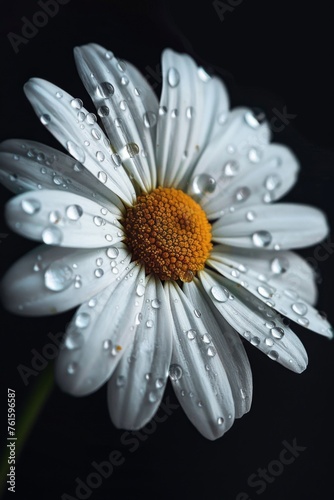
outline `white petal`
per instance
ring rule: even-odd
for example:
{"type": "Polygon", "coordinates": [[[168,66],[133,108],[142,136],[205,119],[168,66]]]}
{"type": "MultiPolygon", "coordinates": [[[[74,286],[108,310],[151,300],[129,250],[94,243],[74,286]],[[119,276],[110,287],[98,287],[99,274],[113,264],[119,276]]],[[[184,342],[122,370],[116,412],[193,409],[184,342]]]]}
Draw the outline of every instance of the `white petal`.
{"type": "Polygon", "coordinates": [[[323,316],[307,302],[303,298],[306,293],[302,291],[302,287],[307,288],[309,283],[313,285],[312,274],[302,275],[304,270],[312,273],[310,269],[302,259],[297,259],[295,254],[288,252],[261,251],[256,258],[256,251],[249,251],[243,250],[243,254],[249,252],[247,257],[243,258],[243,264],[233,259],[234,254],[230,257],[221,253],[221,248],[215,248],[208,260],[208,264],[229,279],[243,286],[256,297],[283,315],[303,326],[322,335],[332,338],[331,326],[323,316]],[[279,280],[278,275],[283,278],[284,274],[279,275],[272,270],[288,268],[294,264],[299,265],[302,271],[298,274],[288,273],[285,280],[279,280]],[[240,272],[239,268],[245,268],[245,272],[240,272]]]}
{"type": "Polygon", "coordinates": [[[111,141],[113,148],[121,156],[124,166],[134,177],[143,191],[151,190],[156,185],[156,171],[153,145],[155,141],[158,106],[157,98],[145,79],[130,63],[118,60],[102,47],[95,44],[89,44],[75,49],[75,56],[79,74],[96,107],[111,141]],[[126,148],[130,144],[135,144],[135,147],[126,148]],[[133,155],[127,154],[132,150],[133,155]]]}
{"type": "Polygon", "coordinates": [[[42,189],[51,189],[64,190],[91,198],[110,209],[116,205],[119,209],[119,216],[124,212],[124,207],[119,198],[99,181],[80,163],[76,161],[71,157],[51,147],[29,140],[11,139],[0,144],[0,181],[9,189],[17,193],[24,191],[42,189]]]}
{"type": "Polygon", "coordinates": [[[119,161],[112,153],[110,143],[103,131],[96,122],[96,117],[93,113],[89,113],[82,105],[81,99],[75,99],[63,90],[49,82],[41,79],[31,79],[26,83],[24,90],[36,113],[46,127],[59,141],[75,159],[81,163],[102,183],[121,198],[126,204],[131,204],[135,198],[134,190],[131,182],[119,161]],[[61,95],[60,99],[56,95],[61,95]]]}
{"type": "MultiPolygon", "coordinates": [[[[290,190],[295,183],[298,169],[298,163],[295,157],[286,147],[276,144],[271,144],[264,148],[259,163],[255,165],[244,159],[238,163],[227,159],[221,163],[220,168],[216,176],[212,174],[211,178],[215,180],[215,189],[211,189],[212,193],[203,193],[201,204],[210,219],[214,219],[229,211],[232,206],[235,211],[247,206],[267,204],[277,200],[290,190]]],[[[201,176],[194,176],[192,186],[200,184],[201,176]]],[[[207,172],[203,175],[207,177],[210,173],[210,165],[208,165],[207,172]]]]}
{"type": "MultiPolygon", "coordinates": [[[[275,149],[272,156],[266,153],[267,146],[270,138],[270,129],[266,122],[260,124],[253,118],[253,124],[257,123],[257,126],[249,126],[247,117],[253,117],[252,112],[246,108],[237,108],[225,115],[226,120],[221,122],[220,129],[215,135],[205,149],[204,149],[192,175],[188,190],[190,195],[195,195],[199,198],[204,198],[202,204],[219,194],[232,182],[237,182],[237,179],[243,179],[244,174],[250,170],[256,169],[261,159],[270,159],[275,156],[275,149]],[[211,185],[204,189],[205,185],[205,177],[212,179],[211,185]]],[[[218,207],[210,207],[211,211],[216,211],[218,207]]]]}
{"type": "Polygon", "coordinates": [[[319,209],[304,205],[277,203],[279,204],[248,207],[225,215],[212,225],[212,236],[214,241],[231,246],[250,248],[282,249],[300,248],[312,245],[322,240],[328,232],[328,226],[324,215],[319,209]]]}
{"type": "Polygon", "coordinates": [[[288,289],[295,291],[301,298],[311,304],[314,304],[317,298],[317,288],[315,282],[315,274],[313,269],[304,259],[294,252],[253,249],[246,249],[234,247],[229,247],[225,245],[215,245],[207,262],[208,267],[213,267],[225,276],[230,279],[234,277],[240,277],[240,282],[246,283],[249,273],[255,273],[260,285],[264,281],[270,286],[281,290],[288,289]],[[219,269],[215,266],[216,262],[223,264],[219,269]]]}
{"type": "Polygon", "coordinates": [[[95,297],[95,305],[91,308],[92,302],[85,303],[79,308],[66,333],[64,341],[64,347],[60,352],[56,366],[56,378],[60,388],[71,394],[78,396],[86,395],[95,391],[109,379],[121,357],[129,344],[133,341],[136,329],[136,318],[141,309],[143,301],[143,295],[138,295],[138,287],[144,286],[145,280],[145,271],[133,262],[129,271],[120,281],[116,281],[95,297]]]}
{"type": "Polygon", "coordinates": [[[121,242],[108,248],[89,250],[84,250],[44,246],[37,247],[20,259],[8,270],[1,283],[2,300],[6,308],[14,313],[29,316],[35,316],[55,314],[68,310],[82,303],[101,291],[122,275],[131,258],[127,248],[121,242]]]}
{"type": "Polygon", "coordinates": [[[170,377],[177,397],[188,417],[198,430],[207,438],[213,440],[221,436],[232,426],[235,415],[233,396],[228,377],[214,339],[208,339],[212,329],[219,331],[219,326],[212,317],[211,313],[201,315],[195,311],[195,307],[175,283],[167,281],[165,285],[170,302],[173,319],[172,331],[174,341],[172,358],[170,370],[170,377]]]}
{"type": "Polygon", "coordinates": [[[210,336],[213,338],[213,343],[216,347],[225,369],[231,386],[235,408],[235,417],[239,418],[250,410],[252,399],[252,393],[253,387],[251,370],[247,355],[239,335],[218,312],[215,307],[210,308],[208,304],[206,294],[198,280],[194,280],[193,282],[184,284],[183,290],[185,294],[201,313],[201,316],[205,315],[208,322],[210,335],[208,334],[206,340],[207,342],[210,336]],[[220,327],[218,331],[214,319],[214,317],[220,327]]]}
{"type": "Polygon", "coordinates": [[[75,194],[67,192],[58,192],[54,190],[43,190],[32,192],[26,192],[11,199],[6,206],[6,216],[9,226],[15,231],[24,236],[35,240],[42,241],[47,244],[80,248],[96,248],[110,245],[110,242],[116,243],[124,238],[122,227],[115,217],[119,211],[112,213],[96,202],[75,194]]]}
{"type": "Polygon", "coordinates": [[[157,155],[158,181],[160,185],[183,188],[188,180],[189,173],[207,145],[212,135],[216,130],[218,118],[228,110],[228,99],[225,88],[218,78],[203,77],[204,73],[188,55],[178,54],[168,49],[163,52],[162,60],[163,86],[160,107],[157,135],[157,155]]]}
{"type": "Polygon", "coordinates": [[[146,286],[143,308],[140,315],[137,319],[138,325],[133,343],[129,346],[117,367],[108,385],[108,405],[112,421],[116,427],[128,429],[140,429],[154,416],[160,404],[167,380],[172,350],[171,320],[169,306],[160,280],[151,275],[146,286]]]}
{"type": "Polygon", "coordinates": [[[307,367],[307,354],[302,344],[296,335],[283,322],[281,317],[274,311],[243,288],[211,271],[201,271],[199,275],[200,281],[215,307],[235,330],[272,359],[280,363],[287,368],[298,373],[302,372],[307,367]]]}

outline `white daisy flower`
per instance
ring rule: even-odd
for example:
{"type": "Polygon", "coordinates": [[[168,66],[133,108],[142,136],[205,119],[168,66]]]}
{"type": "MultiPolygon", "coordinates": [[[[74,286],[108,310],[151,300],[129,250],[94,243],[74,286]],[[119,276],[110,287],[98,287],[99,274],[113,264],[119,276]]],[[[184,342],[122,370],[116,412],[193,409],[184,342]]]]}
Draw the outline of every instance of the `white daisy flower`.
{"type": "Polygon", "coordinates": [[[328,230],[324,214],[312,207],[275,202],[295,184],[299,163],[290,150],[279,144],[270,144],[269,125],[246,108],[229,109],[228,97],[223,83],[197,66],[189,56],[165,50],[162,57],[163,86],[160,104],[147,82],[132,64],[116,59],[112,53],[93,43],[74,50],[79,74],[96,107],[98,118],[84,107],[82,101],[49,82],[35,78],[26,83],[25,92],[43,125],[56,137],[69,154],[29,140],[8,140],[1,144],[0,179],[16,196],[5,206],[8,225],[19,234],[44,243],[17,262],[5,275],[2,286],[4,303],[9,310],[22,315],[52,315],[79,306],[65,336],[56,367],[56,379],[63,390],[78,397],[92,393],[108,381],[108,407],[115,427],[139,430],[157,411],[169,376],[178,399],[192,423],[209,440],[222,436],[252,405],[252,373],[242,340],[248,341],[272,359],[300,374],[307,366],[307,351],[287,324],[285,318],[327,337],[333,337],[329,323],[313,306],[317,295],[312,268],[291,249],[309,246],[324,239],[328,230]]]}

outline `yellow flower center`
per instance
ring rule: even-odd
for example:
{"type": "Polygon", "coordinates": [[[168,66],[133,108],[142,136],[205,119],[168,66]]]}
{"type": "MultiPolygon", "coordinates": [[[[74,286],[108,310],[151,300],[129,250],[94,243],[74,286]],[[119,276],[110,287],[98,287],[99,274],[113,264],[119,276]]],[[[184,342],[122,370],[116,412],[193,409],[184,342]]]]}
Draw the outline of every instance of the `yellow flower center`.
{"type": "Polygon", "coordinates": [[[172,188],[158,188],[149,193],[138,196],[136,204],[128,209],[123,223],[126,235],[126,243],[133,254],[133,260],[138,260],[144,264],[147,273],[153,273],[163,280],[181,280],[189,283],[193,278],[196,272],[203,269],[212,247],[211,240],[211,227],[202,208],[190,197],[182,191],[172,188]]]}

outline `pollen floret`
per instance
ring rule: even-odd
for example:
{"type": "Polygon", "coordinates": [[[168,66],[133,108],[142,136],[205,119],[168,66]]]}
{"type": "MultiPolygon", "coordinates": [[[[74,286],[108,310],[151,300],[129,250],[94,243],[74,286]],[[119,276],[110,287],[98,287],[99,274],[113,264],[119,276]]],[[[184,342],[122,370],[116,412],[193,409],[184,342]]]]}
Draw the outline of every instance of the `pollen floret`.
{"type": "Polygon", "coordinates": [[[192,198],[180,190],[172,188],[165,188],[159,187],[151,192],[139,195],[134,206],[128,208],[125,218],[123,222],[126,235],[126,242],[133,255],[133,260],[138,260],[145,264],[146,273],[155,273],[161,280],[178,280],[188,282],[192,280],[197,271],[204,269],[205,263],[212,247],[211,238],[211,227],[203,210],[192,198]]]}

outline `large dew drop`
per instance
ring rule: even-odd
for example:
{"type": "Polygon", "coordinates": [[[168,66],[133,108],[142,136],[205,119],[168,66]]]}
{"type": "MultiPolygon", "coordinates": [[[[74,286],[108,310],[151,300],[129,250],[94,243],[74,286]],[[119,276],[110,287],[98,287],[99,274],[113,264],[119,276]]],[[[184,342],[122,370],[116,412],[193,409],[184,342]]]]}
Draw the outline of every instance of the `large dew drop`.
{"type": "Polygon", "coordinates": [[[65,265],[60,262],[56,261],[49,265],[44,275],[44,282],[46,287],[50,290],[58,292],[66,289],[70,287],[74,280],[73,270],[69,266],[65,265]]]}

